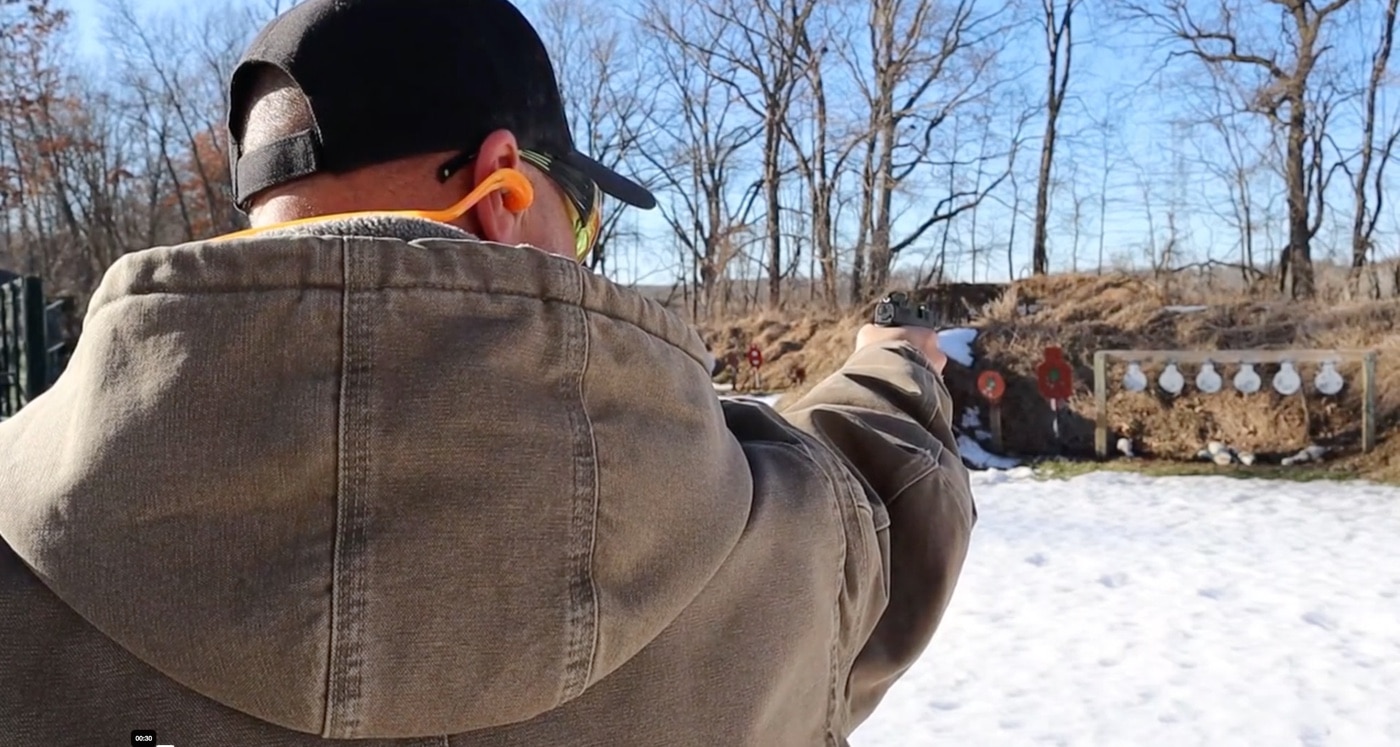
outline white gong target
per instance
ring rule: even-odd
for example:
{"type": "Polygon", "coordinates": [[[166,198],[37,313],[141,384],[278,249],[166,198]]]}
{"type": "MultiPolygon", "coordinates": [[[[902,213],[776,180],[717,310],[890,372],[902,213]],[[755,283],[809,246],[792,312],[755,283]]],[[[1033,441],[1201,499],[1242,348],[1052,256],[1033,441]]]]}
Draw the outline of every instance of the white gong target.
{"type": "Polygon", "coordinates": [[[1236,390],[1245,394],[1251,394],[1259,391],[1261,384],[1261,379],[1251,363],[1244,363],[1236,374],[1233,380],[1233,384],[1236,390]]]}
{"type": "Polygon", "coordinates": [[[1141,392],[1145,390],[1148,382],[1146,376],[1141,369],[1138,363],[1132,361],[1128,366],[1123,378],[1123,385],[1126,390],[1133,392],[1141,392]]]}
{"type": "Polygon", "coordinates": [[[1344,386],[1344,379],[1336,369],[1334,362],[1329,361],[1323,363],[1321,368],[1317,374],[1314,383],[1317,390],[1324,395],[1333,396],[1340,392],[1344,386]]]}
{"type": "Polygon", "coordinates": [[[1222,379],[1220,375],[1216,370],[1212,362],[1207,361],[1202,366],[1198,373],[1195,381],[1197,389],[1204,393],[1211,394],[1219,392],[1222,386],[1222,379]]]}
{"type": "Polygon", "coordinates": [[[1285,361],[1281,363],[1280,368],[1273,378],[1272,385],[1275,391],[1284,396],[1289,396],[1298,392],[1301,388],[1301,377],[1292,362],[1285,361]]]}
{"type": "Polygon", "coordinates": [[[1169,394],[1176,395],[1181,392],[1184,386],[1184,377],[1173,362],[1168,364],[1160,375],[1158,382],[1160,387],[1169,394]]]}

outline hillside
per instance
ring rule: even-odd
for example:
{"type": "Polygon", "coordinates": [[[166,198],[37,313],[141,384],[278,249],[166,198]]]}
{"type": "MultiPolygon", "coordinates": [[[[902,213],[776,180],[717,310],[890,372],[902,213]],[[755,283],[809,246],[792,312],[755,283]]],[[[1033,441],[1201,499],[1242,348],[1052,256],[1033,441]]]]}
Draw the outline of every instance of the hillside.
{"type": "MultiPolygon", "coordinates": [[[[1166,460],[1191,460],[1212,439],[1258,455],[1260,464],[1271,464],[1314,443],[1330,449],[1330,465],[1381,479],[1400,479],[1400,440],[1386,438],[1400,415],[1400,373],[1394,369],[1400,354],[1400,299],[1354,303],[1261,301],[1234,298],[1183,307],[1146,279],[1123,275],[1039,277],[1016,283],[968,325],[977,330],[972,368],[951,362],[946,376],[961,424],[966,409],[986,407],[973,391],[976,375],[989,368],[1003,373],[1009,385],[1003,406],[1005,452],[1031,458],[1056,454],[1087,458],[1093,456],[1092,358],[1096,349],[1376,349],[1381,352],[1377,375],[1380,447],[1370,455],[1359,456],[1361,406],[1356,365],[1338,367],[1348,383],[1338,397],[1325,397],[1312,390],[1313,366],[1299,366],[1305,383],[1303,393],[1283,398],[1267,386],[1276,367],[1256,367],[1266,386],[1258,394],[1242,395],[1228,386],[1235,367],[1221,367],[1227,388],[1212,396],[1198,393],[1190,383],[1181,395],[1173,398],[1154,386],[1139,394],[1122,390],[1123,366],[1109,367],[1111,443],[1121,437],[1131,438],[1137,455],[1166,460]],[[1061,345],[1075,372],[1075,394],[1061,420],[1061,446],[1056,446],[1049,407],[1035,389],[1034,371],[1047,345],[1061,345]]],[[[791,319],[764,314],[701,327],[702,334],[718,358],[756,344],[764,351],[763,386],[768,391],[801,391],[832,371],[843,361],[865,316],[807,315],[791,319]],[[805,384],[792,375],[805,368],[805,384]]],[[[742,366],[740,388],[753,386],[747,366],[742,366]]],[[[1153,383],[1161,369],[1142,367],[1153,383]]],[[[1192,382],[1197,369],[1183,366],[1182,373],[1192,382]]]]}

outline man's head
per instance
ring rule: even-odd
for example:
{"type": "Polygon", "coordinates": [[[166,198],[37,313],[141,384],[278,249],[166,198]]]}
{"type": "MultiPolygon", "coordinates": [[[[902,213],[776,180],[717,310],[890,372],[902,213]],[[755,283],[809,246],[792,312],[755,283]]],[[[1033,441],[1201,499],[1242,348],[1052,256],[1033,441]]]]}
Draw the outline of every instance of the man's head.
{"type": "Polygon", "coordinates": [[[491,191],[465,211],[433,216],[496,242],[530,245],[573,257],[596,235],[600,191],[645,209],[656,205],[650,192],[575,151],[547,52],[532,27],[507,0],[308,0],[270,23],[247,50],[230,84],[231,155],[236,199],[257,227],[308,217],[348,212],[399,210],[439,211],[456,204],[502,168],[522,172],[533,187],[534,200],[524,209],[504,191],[491,191]]]}

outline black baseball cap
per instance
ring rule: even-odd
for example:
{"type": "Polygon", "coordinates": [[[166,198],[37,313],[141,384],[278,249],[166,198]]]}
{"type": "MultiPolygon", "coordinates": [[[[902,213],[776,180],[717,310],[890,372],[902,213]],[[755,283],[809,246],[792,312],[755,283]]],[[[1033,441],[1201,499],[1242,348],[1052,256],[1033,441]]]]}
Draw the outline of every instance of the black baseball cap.
{"type": "Polygon", "coordinates": [[[231,171],[236,204],[245,211],[255,193],[317,172],[339,172],[419,154],[446,151],[474,153],[489,133],[501,128],[513,132],[521,148],[542,153],[591,179],[604,193],[645,210],[656,206],[655,197],[645,188],[576,150],[550,59],[537,32],[509,0],[307,0],[271,21],[250,44],[231,77],[229,117],[231,171]],[[315,127],[244,153],[241,128],[250,102],[247,93],[258,67],[275,66],[293,80],[310,103],[315,127]]]}

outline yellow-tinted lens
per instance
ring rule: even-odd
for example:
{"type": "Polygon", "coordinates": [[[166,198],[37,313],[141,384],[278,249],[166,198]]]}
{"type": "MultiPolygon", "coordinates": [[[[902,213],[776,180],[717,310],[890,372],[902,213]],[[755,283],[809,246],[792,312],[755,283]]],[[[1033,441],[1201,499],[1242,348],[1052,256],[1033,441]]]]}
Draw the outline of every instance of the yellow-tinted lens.
{"type": "Polygon", "coordinates": [[[598,185],[574,167],[547,154],[523,148],[520,152],[521,159],[533,165],[548,175],[563,191],[576,237],[576,259],[581,262],[595,248],[601,229],[601,207],[602,195],[598,185]]]}
{"type": "Polygon", "coordinates": [[[595,196],[592,209],[586,219],[580,216],[579,209],[572,199],[566,199],[576,236],[576,256],[579,261],[583,260],[589,255],[596,244],[600,232],[601,222],[601,201],[600,196],[595,196]]]}

